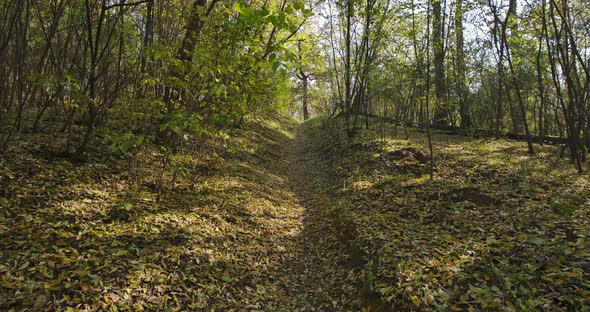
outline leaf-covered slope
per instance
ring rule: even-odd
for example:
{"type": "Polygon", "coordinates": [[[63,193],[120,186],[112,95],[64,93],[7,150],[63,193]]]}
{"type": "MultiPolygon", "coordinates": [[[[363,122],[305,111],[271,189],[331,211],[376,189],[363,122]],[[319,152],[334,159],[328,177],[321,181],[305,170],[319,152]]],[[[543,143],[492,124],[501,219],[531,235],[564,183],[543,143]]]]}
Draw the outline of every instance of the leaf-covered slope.
{"type": "Polygon", "coordinates": [[[352,223],[354,243],[364,254],[362,273],[351,277],[372,308],[380,310],[450,309],[463,310],[562,310],[586,310],[590,304],[590,218],[590,177],[575,172],[565,160],[558,159],[556,147],[539,147],[538,156],[528,156],[525,143],[505,140],[481,140],[435,133],[435,180],[429,182],[425,134],[411,129],[407,141],[402,130],[386,128],[384,141],[380,137],[379,123],[373,129],[360,131],[353,140],[347,140],[338,126],[325,126],[312,144],[324,147],[326,154],[336,155],[334,179],[339,180],[340,188],[337,197],[349,202],[340,206],[338,214],[343,222],[352,223]]]}
{"type": "Polygon", "coordinates": [[[73,164],[41,150],[39,142],[47,138],[23,137],[22,144],[2,158],[0,176],[1,185],[0,242],[0,310],[80,309],[183,310],[275,309],[283,305],[286,293],[283,272],[287,262],[299,252],[295,238],[301,230],[302,207],[288,185],[286,153],[297,124],[289,119],[275,117],[269,120],[249,124],[232,134],[232,138],[215,148],[216,157],[187,153],[176,158],[165,174],[166,188],[161,201],[156,202],[160,158],[154,150],[146,149],[136,157],[141,161],[130,166],[131,161],[99,154],[84,164],[73,164]]]}
{"type": "Polygon", "coordinates": [[[166,189],[160,202],[156,201],[161,157],[155,149],[144,149],[133,159],[116,159],[98,151],[85,164],[74,164],[42,149],[49,137],[34,135],[19,138],[20,145],[1,158],[0,219],[0,310],[61,310],[65,309],[142,310],[200,310],[329,311],[451,310],[586,310],[589,304],[589,176],[577,174],[567,162],[556,158],[554,147],[543,147],[537,156],[527,156],[524,143],[510,141],[476,140],[458,136],[435,134],[436,179],[430,183],[423,133],[410,130],[410,140],[400,139],[389,127],[383,142],[376,130],[362,131],[349,141],[337,120],[312,119],[295,131],[295,122],[275,116],[234,131],[230,139],[198,142],[199,148],[175,156],[164,177],[166,189]]]}

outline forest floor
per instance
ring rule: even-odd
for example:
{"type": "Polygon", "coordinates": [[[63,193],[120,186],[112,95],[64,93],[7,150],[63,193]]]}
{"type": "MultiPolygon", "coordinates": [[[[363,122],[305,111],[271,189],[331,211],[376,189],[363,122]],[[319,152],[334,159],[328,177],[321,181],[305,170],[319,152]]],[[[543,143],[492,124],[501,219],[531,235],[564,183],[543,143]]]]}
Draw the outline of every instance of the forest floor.
{"type": "Polygon", "coordinates": [[[174,158],[164,172],[165,190],[157,201],[162,157],[156,149],[144,148],[131,158],[114,157],[99,139],[86,162],[74,163],[49,149],[57,140],[43,133],[23,134],[0,159],[0,310],[115,310],[358,311],[501,309],[506,310],[587,310],[590,305],[590,176],[576,173],[572,165],[558,158],[555,146],[540,147],[536,156],[527,156],[525,143],[505,140],[487,140],[435,134],[436,176],[429,182],[424,133],[410,129],[407,141],[402,129],[387,128],[384,141],[377,130],[361,130],[353,140],[347,139],[338,122],[315,118],[301,125],[289,119],[276,116],[253,122],[231,132],[229,139],[198,143],[199,149],[174,158]]]}

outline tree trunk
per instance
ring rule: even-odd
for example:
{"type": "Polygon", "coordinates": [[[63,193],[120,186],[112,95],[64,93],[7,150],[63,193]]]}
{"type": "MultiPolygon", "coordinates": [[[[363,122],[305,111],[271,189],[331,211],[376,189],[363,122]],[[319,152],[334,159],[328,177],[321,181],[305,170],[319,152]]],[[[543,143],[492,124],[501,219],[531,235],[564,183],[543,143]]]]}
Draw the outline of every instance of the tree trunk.
{"type": "MultiPolygon", "coordinates": [[[[426,103],[425,107],[426,116],[425,120],[426,124],[427,135],[429,152],[430,160],[430,175],[429,175],[431,182],[434,177],[434,160],[432,138],[430,127],[429,107],[430,95],[429,97],[430,81],[430,36],[431,38],[430,29],[430,5],[427,10],[427,27],[426,62],[426,95],[425,99],[426,103]]],[[[435,4],[437,1],[440,9],[440,1],[435,0],[435,4]]]]}
{"type": "MultiPolygon", "coordinates": [[[[544,79],[542,63],[542,57],[543,35],[545,32],[545,28],[543,25],[543,31],[539,38],[539,44],[536,59],[537,81],[539,97],[540,100],[539,105],[540,105],[538,115],[538,136],[542,139],[545,135],[544,122],[544,113],[547,105],[546,104],[547,98],[545,92],[544,79]]],[[[539,144],[543,145],[543,140],[541,139],[539,144]]]]}
{"type": "Polygon", "coordinates": [[[352,132],[350,126],[351,95],[351,29],[352,25],[353,5],[352,0],[346,0],[346,6],[345,43],[345,55],[346,59],[345,64],[345,119],[347,134],[348,138],[352,137],[352,132]]]}
{"type": "Polygon", "coordinates": [[[468,104],[467,97],[466,75],[466,71],[464,49],[463,24],[463,0],[456,0],[455,5],[455,31],[456,59],[457,81],[457,92],[459,99],[459,105],[461,121],[460,125],[463,130],[471,127],[471,116],[468,104]]]}
{"type": "Polygon", "coordinates": [[[299,61],[300,61],[299,68],[299,72],[297,76],[302,82],[302,108],[303,120],[305,121],[310,118],[309,114],[308,103],[308,86],[309,76],[305,72],[302,65],[302,42],[301,39],[298,43],[299,61]]]}
{"type": "Polygon", "coordinates": [[[302,103],[303,119],[307,121],[310,117],[308,107],[308,76],[304,75],[302,80],[303,88],[303,96],[302,103]]]}
{"type": "Polygon", "coordinates": [[[515,17],[516,19],[516,7],[517,3],[516,0],[511,0],[506,19],[502,28],[502,34],[501,39],[504,43],[504,45],[506,52],[506,59],[508,63],[511,74],[513,87],[514,87],[518,101],[522,123],[524,128],[525,134],[527,138],[527,145],[529,154],[534,155],[534,149],[532,143],[532,137],[530,134],[528,123],[526,116],[526,108],[522,94],[518,83],[518,79],[516,73],[513,63],[512,58],[511,48],[507,36],[507,26],[513,27],[510,24],[516,24],[515,17]]]}
{"type": "Polygon", "coordinates": [[[445,72],[444,65],[445,50],[444,45],[443,10],[441,4],[441,0],[432,0],[432,10],[433,16],[432,35],[433,53],[435,88],[435,92],[436,98],[434,116],[434,124],[437,125],[444,126],[448,125],[448,110],[446,100],[445,72]]]}

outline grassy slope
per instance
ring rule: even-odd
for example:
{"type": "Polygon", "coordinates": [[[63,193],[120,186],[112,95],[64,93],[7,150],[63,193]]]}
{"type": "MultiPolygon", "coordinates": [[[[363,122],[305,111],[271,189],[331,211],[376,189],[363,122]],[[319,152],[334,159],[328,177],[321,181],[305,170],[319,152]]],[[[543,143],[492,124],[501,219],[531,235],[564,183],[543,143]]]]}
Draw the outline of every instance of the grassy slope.
{"type": "MultiPolygon", "coordinates": [[[[330,160],[336,168],[334,187],[341,186],[332,198],[347,202],[337,209],[343,234],[352,231],[353,245],[363,254],[362,271],[348,280],[359,288],[367,300],[365,304],[376,310],[452,309],[553,310],[568,309],[587,310],[590,305],[590,221],[588,213],[590,208],[590,176],[576,173],[572,165],[556,157],[555,147],[538,147],[538,156],[527,156],[525,143],[505,140],[477,140],[464,137],[435,134],[436,176],[434,181],[429,182],[427,161],[418,161],[420,155],[396,152],[400,150],[425,150],[425,134],[410,130],[410,140],[396,138],[394,129],[388,128],[385,143],[381,142],[379,133],[373,130],[362,131],[351,141],[346,139],[340,127],[328,126],[316,119],[309,135],[313,140],[312,145],[323,146],[325,155],[338,155],[330,160]]],[[[402,129],[398,129],[399,137],[405,137],[402,129]]]]}
{"type": "Polygon", "coordinates": [[[289,119],[274,117],[232,132],[232,139],[215,148],[220,157],[199,157],[189,154],[174,160],[173,167],[180,168],[175,186],[171,187],[173,168],[166,175],[168,189],[160,202],[155,202],[157,179],[159,175],[158,158],[154,150],[146,149],[137,157],[142,164],[129,171],[129,161],[112,158],[106,153],[95,152],[86,164],[73,164],[43,150],[42,144],[50,140],[42,134],[26,135],[17,140],[18,144],[0,160],[1,205],[0,222],[0,258],[0,310],[86,308],[149,310],[249,309],[263,308],[269,310],[288,305],[285,268],[299,253],[297,236],[302,228],[302,209],[295,193],[290,191],[287,176],[289,170],[285,158],[297,124],[289,119]]]}

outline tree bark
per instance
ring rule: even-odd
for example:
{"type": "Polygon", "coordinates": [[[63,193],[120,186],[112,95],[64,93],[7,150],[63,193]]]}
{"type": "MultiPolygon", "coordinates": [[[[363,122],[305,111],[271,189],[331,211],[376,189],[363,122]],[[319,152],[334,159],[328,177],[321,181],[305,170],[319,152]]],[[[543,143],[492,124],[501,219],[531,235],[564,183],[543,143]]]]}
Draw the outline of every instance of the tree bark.
{"type": "Polygon", "coordinates": [[[467,99],[466,70],[464,50],[463,21],[463,0],[456,0],[455,5],[455,31],[456,59],[457,81],[457,92],[459,99],[459,105],[461,121],[461,128],[466,129],[471,127],[471,116],[467,99]]]}
{"type": "Polygon", "coordinates": [[[353,134],[350,127],[351,94],[351,39],[352,16],[353,14],[353,5],[352,0],[346,0],[346,7],[345,42],[345,58],[346,56],[345,65],[345,120],[347,135],[350,138],[353,134]]]}
{"type": "Polygon", "coordinates": [[[432,29],[433,59],[434,65],[435,92],[436,98],[434,116],[434,125],[448,125],[448,110],[446,100],[445,70],[444,65],[445,52],[444,45],[443,11],[441,0],[432,0],[432,16],[433,14],[432,29]]]}

